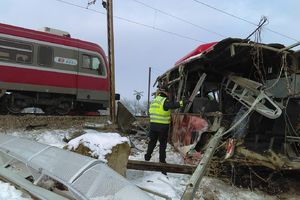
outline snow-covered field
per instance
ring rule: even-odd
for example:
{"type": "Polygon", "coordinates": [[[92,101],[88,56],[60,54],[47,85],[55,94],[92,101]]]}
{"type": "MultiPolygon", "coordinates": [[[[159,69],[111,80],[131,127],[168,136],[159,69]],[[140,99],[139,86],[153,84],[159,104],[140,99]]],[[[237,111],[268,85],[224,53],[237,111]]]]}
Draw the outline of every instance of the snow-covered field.
{"type": "MultiPolygon", "coordinates": [[[[187,182],[190,176],[189,175],[175,174],[170,173],[166,176],[159,172],[154,172],[131,170],[127,170],[127,179],[140,187],[149,189],[161,193],[170,197],[174,200],[179,200],[185,188],[187,182]]],[[[269,196],[260,192],[247,190],[234,187],[214,178],[205,177],[202,181],[199,189],[197,193],[197,199],[242,199],[246,200],[274,199],[278,199],[275,197],[269,196]]],[[[26,137],[37,141],[43,143],[55,146],[61,148],[65,146],[64,138],[68,137],[70,133],[77,130],[72,129],[67,130],[44,130],[22,131],[6,131],[6,134],[8,134],[20,137],[26,137]]],[[[91,144],[95,152],[99,153],[103,145],[99,145],[102,140],[106,149],[109,143],[117,144],[116,143],[124,141],[124,137],[120,137],[114,134],[112,135],[99,134],[99,138],[96,138],[95,134],[101,133],[90,129],[84,129],[87,135],[80,138],[91,144]],[[113,136],[113,140],[108,139],[113,136]]],[[[11,199],[22,200],[27,198],[21,196],[22,192],[18,190],[6,183],[0,181],[0,200],[7,200],[11,199]]],[[[145,139],[137,139],[131,138],[131,141],[136,148],[132,148],[132,153],[129,159],[142,160],[147,147],[147,143],[145,139]]],[[[167,163],[173,163],[182,164],[183,162],[180,155],[174,151],[174,149],[169,145],[167,149],[167,163]]],[[[158,146],[155,150],[151,161],[158,161],[158,146]]],[[[163,198],[155,196],[154,199],[161,199],[163,198]]],[[[74,145],[76,145],[76,141],[74,141],[74,145]]]]}

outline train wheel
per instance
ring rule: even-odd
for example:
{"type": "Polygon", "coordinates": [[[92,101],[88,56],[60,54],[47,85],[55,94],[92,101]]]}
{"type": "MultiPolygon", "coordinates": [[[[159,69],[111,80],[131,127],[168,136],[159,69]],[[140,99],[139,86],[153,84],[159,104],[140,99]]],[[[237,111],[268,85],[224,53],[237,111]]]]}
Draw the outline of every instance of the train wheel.
{"type": "Polygon", "coordinates": [[[42,108],[43,112],[47,115],[51,115],[55,114],[55,107],[53,106],[43,106],[42,108]]]}
{"type": "Polygon", "coordinates": [[[0,114],[7,114],[8,110],[7,110],[5,101],[5,97],[1,97],[0,100],[0,114]]]}
{"type": "Polygon", "coordinates": [[[59,102],[61,103],[55,107],[55,113],[56,113],[60,115],[65,115],[67,114],[71,111],[72,107],[72,103],[68,101],[61,101],[63,102],[59,102]]]}
{"type": "MultiPolygon", "coordinates": [[[[5,104],[8,111],[13,114],[17,114],[22,113],[20,112],[24,109],[16,103],[17,102],[13,100],[13,96],[7,96],[6,99],[5,104]]],[[[19,99],[18,101],[20,101],[19,99]]]]}

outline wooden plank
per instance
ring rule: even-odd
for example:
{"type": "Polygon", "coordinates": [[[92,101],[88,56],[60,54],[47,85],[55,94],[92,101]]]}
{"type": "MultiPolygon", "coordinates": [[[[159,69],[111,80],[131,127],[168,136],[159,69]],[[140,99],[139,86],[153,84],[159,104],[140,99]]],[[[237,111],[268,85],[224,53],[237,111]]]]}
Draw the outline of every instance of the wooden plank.
{"type": "Polygon", "coordinates": [[[170,164],[168,163],[150,162],[146,161],[128,160],[127,167],[127,169],[131,169],[147,171],[151,171],[168,172],[172,173],[189,174],[193,174],[197,166],[189,165],[170,164]]]}

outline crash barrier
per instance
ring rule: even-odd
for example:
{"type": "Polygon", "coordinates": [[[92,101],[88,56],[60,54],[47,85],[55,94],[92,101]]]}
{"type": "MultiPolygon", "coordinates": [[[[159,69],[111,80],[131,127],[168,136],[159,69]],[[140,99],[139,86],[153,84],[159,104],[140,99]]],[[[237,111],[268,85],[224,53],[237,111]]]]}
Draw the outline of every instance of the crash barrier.
{"type": "Polygon", "coordinates": [[[128,181],[123,177],[111,169],[105,164],[98,160],[75,153],[26,139],[5,135],[0,135],[0,166],[7,167],[12,165],[18,161],[24,164],[23,167],[26,171],[20,169],[20,175],[26,178],[32,175],[35,185],[39,185],[43,178],[49,177],[61,183],[66,187],[71,198],[74,198],[80,200],[85,200],[97,198],[101,198],[128,199],[145,200],[152,199],[150,196],[128,181]]]}

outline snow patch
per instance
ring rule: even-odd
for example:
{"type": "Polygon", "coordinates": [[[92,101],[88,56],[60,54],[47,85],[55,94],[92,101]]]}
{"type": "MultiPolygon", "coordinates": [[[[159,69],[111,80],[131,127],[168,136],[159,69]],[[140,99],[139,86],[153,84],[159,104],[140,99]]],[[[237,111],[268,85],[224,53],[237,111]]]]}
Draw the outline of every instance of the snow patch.
{"type": "Polygon", "coordinates": [[[23,193],[19,190],[18,190],[13,186],[8,183],[7,183],[0,181],[0,200],[32,200],[32,198],[28,197],[23,197],[22,195],[23,193]]]}
{"type": "Polygon", "coordinates": [[[68,135],[71,130],[51,130],[47,131],[43,130],[35,130],[33,131],[17,131],[9,133],[7,133],[7,134],[19,137],[26,138],[37,141],[38,142],[52,146],[58,147],[59,148],[63,148],[66,144],[67,143],[63,142],[63,138],[64,138],[68,135]]]}
{"type": "Polygon", "coordinates": [[[87,147],[91,150],[91,155],[95,157],[99,157],[97,158],[102,161],[107,162],[105,158],[106,155],[112,152],[112,148],[118,144],[121,144],[125,142],[129,143],[129,141],[127,137],[123,137],[121,136],[117,133],[112,133],[108,132],[106,133],[100,132],[93,130],[85,130],[86,133],[68,142],[68,149],[71,150],[77,149],[79,145],[82,144],[87,147]]]}
{"type": "Polygon", "coordinates": [[[37,136],[36,140],[41,143],[46,144],[60,148],[62,148],[67,144],[62,141],[65,136],[68,133],[64,131],[55,130],[57,131],[45,131],[44,133],[37,136]]]}

